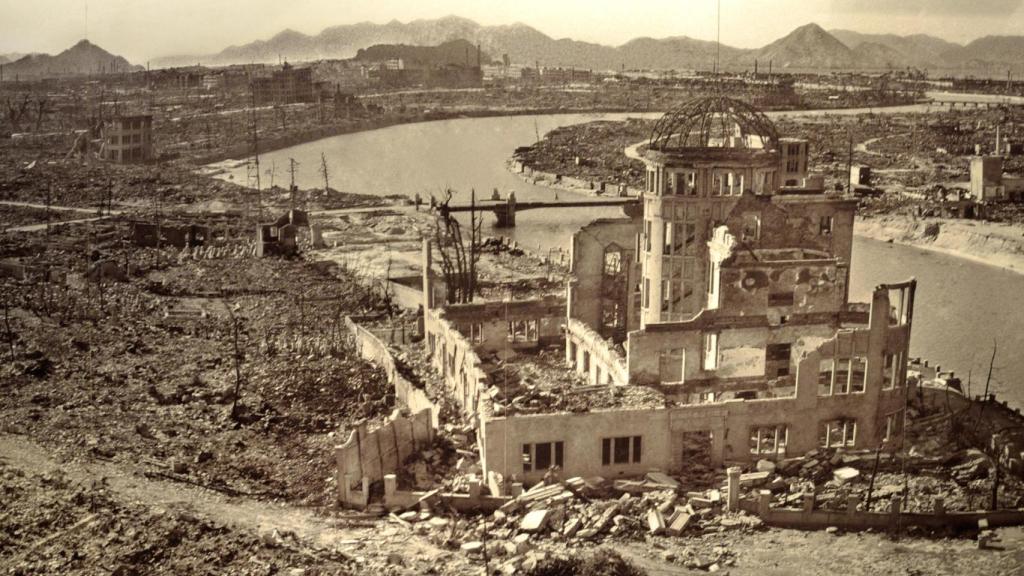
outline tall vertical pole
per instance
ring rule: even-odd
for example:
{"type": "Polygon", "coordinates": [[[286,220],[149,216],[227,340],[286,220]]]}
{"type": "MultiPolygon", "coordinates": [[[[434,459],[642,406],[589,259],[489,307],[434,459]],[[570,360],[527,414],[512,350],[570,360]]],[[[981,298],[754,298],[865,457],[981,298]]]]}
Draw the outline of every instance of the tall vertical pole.
{"type": "Polygon", "coordinates": [[[471,190],[471,203],[470,210],[471,214],[470,227],[470,251],[469,274],[469,296],[468,300],[472,302],[474,297],[475,289],[475,265],[477,245],[477,232],[475,202],[475,188],[471,190]]]}
{"type": "Polygon", "coordinates": [[[257,214],[258,222],[263,222],[262,213],[261,191],[259,149],[257,119],[255,96],[254,91],[251,95],[252,127],[252,133],[253,159],[255,171],[255,183],[257,202],[257,214]]]}
{"type": "Polygon", "coordinates": [[[721,25],[721,0],[718,0],[717,7],[717,25],[716,48],[715,73],[717,75],[719,71],[720,63],[720,53],[721,43],[720,39],[721,25]]]}
{"type": "Polygon", "coordinates": [[[853,141],[852,133],[848,128],[848,159],[847,172],[848,180],[847,193],[852,195],[852,163],[853,141]]]}

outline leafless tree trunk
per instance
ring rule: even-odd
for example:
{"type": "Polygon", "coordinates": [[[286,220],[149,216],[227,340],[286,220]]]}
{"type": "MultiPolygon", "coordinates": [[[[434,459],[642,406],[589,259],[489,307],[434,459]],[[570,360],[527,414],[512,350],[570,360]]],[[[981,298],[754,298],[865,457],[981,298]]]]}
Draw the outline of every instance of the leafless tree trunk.
{"type": "Polygon", "coordinates": [[[12,364],[16,360],[16,356],[14,340],[14,335],[10,321],[9,309],[10,307],[5,298],[4,307],[4,313],[5,327],[7,332],[9,348],[11,357],[12,364]]]}
{"type": "Polygon", "coordinates": [[[6,98],[5,104],[7,116],[13,132],[21,132],[21,121],[27,114],[30,102],[28,93],[21,95],[20,102],[11,97],[6,98]]]}
{"type": "Polygon", "coordinates": [[[328,194],[329,188],[329,170],[325,155],[323,152],[321,155],[321,166],[319,171],[324,181],[324,189],[325,195],[328,194]]]}
{"type": "Polygon", "coordinates": [[[439,205],[437,221],[435,227],[435,238],[440,258],[440,264],[448,289],[448,303],[463,303],[472,302],[476,287],[476,263],[479,257],[478,250],[479,225],[476,221],[475,210],[471,211],[472,215],[469,252],[463,240],[461,225],[450,215],[449,206],[452,195],[450,190],[446,190],[444,199],[439,205]]]}
{"type": "Polygon", "coordinates": [[[41,129],[43,120],[49,112],[47,108],[49,101],[47,97],[46,98],[45,94],[36,96],[34,104],[35,104],[36,117],[35,130],[38,133],[41,129]]]}

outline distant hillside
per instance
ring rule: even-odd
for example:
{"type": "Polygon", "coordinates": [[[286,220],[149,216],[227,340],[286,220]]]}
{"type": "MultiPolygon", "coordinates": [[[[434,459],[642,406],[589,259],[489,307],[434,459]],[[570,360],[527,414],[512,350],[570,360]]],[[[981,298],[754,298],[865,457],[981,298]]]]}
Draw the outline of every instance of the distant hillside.
{"type": "Polygon", "coordinates": [[[872,42],[865,42],[857,45],[851,52],[858,66],[870,69],[897,69],[906,67],[908,60],[906,56],[901,52],[889,46],[883,44],[872,42]]]}
{"type": "Polygon", "coordinates": [[[793,68],[806,69],[810,68],[849,69],[859,67],[855,55],[851,49],[816,24],[811,23],[798,28],[786,36],[756,51],[754,55],[760,62],[772,61],[775,68],[793,68]]]}
{"type": "Polygon", "coordinates": [[[977,66],[995,66],[1020,68],[1024,62],[1024,36],[988,36],[976,40],[959,49],[947,52],[942,55],[946,61],[956,65],[977,66]]]}
{"type": "MultiPolygon", "coordinates": [[[[513,62],[521,65],[564,66],[601,70],[629,68],[710,70],[713,66],[717,50],[716,43],[687,37],[637,38],[616,47],[568,39],[554,39],[525,24],[483,26],[464,18],[451,16],[439,19],[377,24],[368,22],[330,27],[315,36],[286,30],[269,39],[230,47],[214,55],[173,57],[154,60],[154,65],[161,67],[196,64],[218,65],[255,62],[302,61],[355,57],[361,50],[378,45],[435,46],[462,39],[472,45],[478,44],[496,60],[507,53],[513,62]]],[[[966,47],[926,35],[863,34],[846,30],[826,31],[816,24],[808,24],[762,48],[750,50],[721,45],[722,69],[753,69],[755,59],[765,66],[770,59],[775,69],[867,70],[917,68],[989,67],[1024,62],[1024,37],[991,37],[977,40],[966,47]]]]}
{"type": "Polygon", "coordinates": [[[864,34],[847,30],[830,30],[831,34],[853,50],[864,44],[872,44],[884,46],[895,52],[900,57],[899,63],[904,66],[927,67],[939,67],[943,65],[942,54],[962,49],[961,45],[946,41],[936,37],[922,34],[903,36],[892,34],[864,34]]]}
{"type": "MultiPolygon", "coordinates": [[[[440,66],[452,64],[476,66],[477,62],[477,47],[466,40],[453,40],[437,46],[416,46],[401,44],[389,44],[375,45],[358,51],[355,58],[362,61],[378,62],[390,59],[400,58],[407,64],[423,66],[440,66]]],[[[480,52],[480,63],[485,64],[490,63],[490,55],[480,52]]]]}
{"type": "Polygon", "coordinates": [[[70,48],[55,56],[44,54],[33,54],[27,55],[5,65],[4,70],[5,77],[38,78],[77,75],[119,73],[144,69],[140,66],[134,66],[122,57],[111,54],[86,40],[82,40],[70,48]]]}

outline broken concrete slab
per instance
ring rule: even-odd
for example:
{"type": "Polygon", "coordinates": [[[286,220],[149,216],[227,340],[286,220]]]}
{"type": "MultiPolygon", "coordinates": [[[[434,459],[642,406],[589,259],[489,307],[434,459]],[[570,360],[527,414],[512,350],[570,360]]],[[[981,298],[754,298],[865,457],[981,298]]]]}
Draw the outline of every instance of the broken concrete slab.
{"type": "Polygon", "coordinates": [[[550,511],[546,509],[542,509],[540,510],[535,510],[528,513],[523,517],[520,523],[520,529],[524,532],[540,532],[546,525],[549,517],[550,511]]]}

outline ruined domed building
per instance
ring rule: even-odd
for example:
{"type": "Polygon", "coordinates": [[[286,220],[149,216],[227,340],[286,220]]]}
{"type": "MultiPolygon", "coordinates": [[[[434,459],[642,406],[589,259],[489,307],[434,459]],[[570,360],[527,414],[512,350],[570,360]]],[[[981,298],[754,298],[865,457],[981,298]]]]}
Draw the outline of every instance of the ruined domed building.
{"type": "MultiPolygon", "coordinates": [[[[808,141],[781,137],[771,120],[748,104],[722,96],[693,100],[659,119],[640,153],[647,167],[646,189],[627,217],[594,221],[574,235],[564,315],[558,319],[551,299],[445,306],[425,301],[424,338],[436,367],[465,414],[474,418],[485,472],[532,484],[555,464],[568,476],[626,477],[657,469],[674,472],[699,459],[718,464],[795,456],[816,448],[876,448],[900,430],[907,393],[906,375],[915,281],[876,287],[869,304],[848,303],[855,200],[823,188],[822,179],[808,174],[808,141]],[[571,382],[560,376],[544,391],[534,382],[507,382],[509,370],[529,348],[541,349],[564,337],[565,359],[577,374],[571,382]]],[[[430,273],[426,273],[425,294],[434,292],[430,273]]]]}

